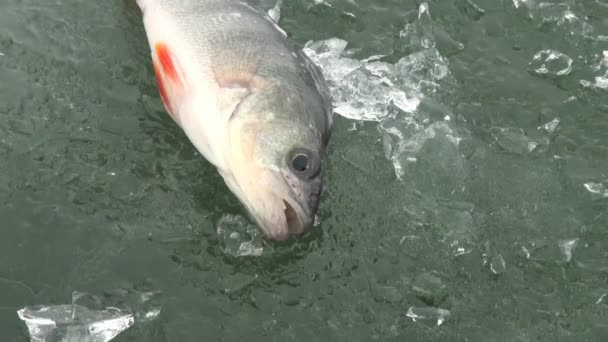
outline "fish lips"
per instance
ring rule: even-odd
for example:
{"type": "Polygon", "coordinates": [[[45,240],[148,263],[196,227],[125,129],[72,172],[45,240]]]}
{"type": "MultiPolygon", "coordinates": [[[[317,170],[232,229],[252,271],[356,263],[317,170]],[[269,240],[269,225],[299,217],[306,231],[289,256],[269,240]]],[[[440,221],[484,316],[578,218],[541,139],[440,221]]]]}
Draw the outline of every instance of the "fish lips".
{"type": "Polygon", "coordinates": [[[286,172],[282,172],[276,175],[282,175],[283,183],[272,190],[273,203],[269,203],[275,210],[280,208],[282,212],[277,215],[260,215],[257,220],[262,230],[266,235],[275,240],[282,241],[288,240],[292,236],[300,235],[312,229],[317,211],[319,206],[322,183],[320,178],[309,181],[302,181],[295,176],[286,172]]]}

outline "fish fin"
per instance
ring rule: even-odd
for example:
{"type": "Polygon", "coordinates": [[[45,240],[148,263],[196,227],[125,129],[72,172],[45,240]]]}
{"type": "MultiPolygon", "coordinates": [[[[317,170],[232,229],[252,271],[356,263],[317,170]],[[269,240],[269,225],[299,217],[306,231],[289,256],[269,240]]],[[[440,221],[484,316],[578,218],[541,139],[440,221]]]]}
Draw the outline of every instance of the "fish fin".
{"type": "Polygon", "coordinates": [[[160,42],[154,45],[153,59],[154,69],[160,96],[166,110],[175,122],[181,126],[179,118],[179,107],[185,99],[186,91],[186,84],[184,74],[178,61],[166,43],[160,42]]]}

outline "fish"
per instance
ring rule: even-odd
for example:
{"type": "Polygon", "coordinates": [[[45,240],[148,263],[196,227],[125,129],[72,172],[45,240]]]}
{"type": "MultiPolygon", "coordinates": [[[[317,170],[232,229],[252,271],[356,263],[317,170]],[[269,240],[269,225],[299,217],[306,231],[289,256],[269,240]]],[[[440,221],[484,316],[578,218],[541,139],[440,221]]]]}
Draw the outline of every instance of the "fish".
{"type": "Polygon", "coordinates": [[[327,84],[320,70],[270,17],[242,1],[234,0],[137,0],[151,53],[151,59],[160,97],[167,112],[203,157],[216,168],[230,191],[235,195],[262,232],[271,239],[282,241],[302,235],[314,226],[322,192],[327,150],[333,125],[332,101],[327,84]]]}

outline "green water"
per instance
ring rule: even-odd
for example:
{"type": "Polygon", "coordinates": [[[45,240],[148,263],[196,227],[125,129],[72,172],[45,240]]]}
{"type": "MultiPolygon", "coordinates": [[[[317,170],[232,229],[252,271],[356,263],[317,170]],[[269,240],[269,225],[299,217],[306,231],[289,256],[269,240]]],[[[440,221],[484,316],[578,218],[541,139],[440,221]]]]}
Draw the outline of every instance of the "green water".
{"type": "MultiPolygon", "coordinates": [[[[233,256],[217,227],[223,219],[246,225],[246,214],[212,167],[203,160],[164,111],[156,89],[141,19],[132,1],[0,0],[0,341],[28,341],[27,330],[15,312],[26,305],[70,303],[73,290],[101,294],[112,289],[161,290],[161,315],[122,332],[118,341],[608,341],[608,233],[608,88],[603,77],[608,68],[608,1],[600,0],[549,2],[514,0],[429,0],[433,39],[450,70],[450,80],[428,95],[436,105],[428,108],[422,127],[448,127],[451,133],[430,134],[410,156],[393,152],[399,141],[389,127],[405,127],[403,112],[379,122],[364,122],[337,116],[327,163],[327,187],[320,210],[320,226],[304,238],[284,244],[265,241],[262,256],[233,256]],[[549,48],[572,58],[571,70],[565,71],[567,58],[546,62],[546,74],[533,56],[549,48]]],[[[390,64],[411,53],[400,35],[408,23],[416,23],[419,0],[330,0],[331,7],[304,0],[285,0],[280,24],[297,44],[336,37],[347,40],[357,59],[381,53],[390,64]]],[[[259,1],[255,4],[267,10],[272,1],[259,1]]]]}

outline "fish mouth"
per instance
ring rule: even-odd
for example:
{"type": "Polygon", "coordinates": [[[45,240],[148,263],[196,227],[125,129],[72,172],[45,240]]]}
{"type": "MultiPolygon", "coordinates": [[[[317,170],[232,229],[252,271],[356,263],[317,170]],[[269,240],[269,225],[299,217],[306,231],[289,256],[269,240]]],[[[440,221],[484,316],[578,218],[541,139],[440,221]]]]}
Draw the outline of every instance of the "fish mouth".
{"type": "Polygon", "coordinates": [[[304,232],[307,228],[305,224],[292,205],[288,201],[284,199],[283,201],[284,207],[285,205],[284,213],[286,220],[287,229],[290,235],[298,235],[304,232]]]}
{"type": "Polygon", "coordinates": [[[312,219],[309,219],[305,210],[296,202],[291,198],[284,198],[278,197],[277,205],[281,205],[282,210],[273,222],[270,220],[260,220],[260,229],[269,237],[278,241],[285,241],[291,238],[302,234],[309,230],[312,226],[312,219]]]}

